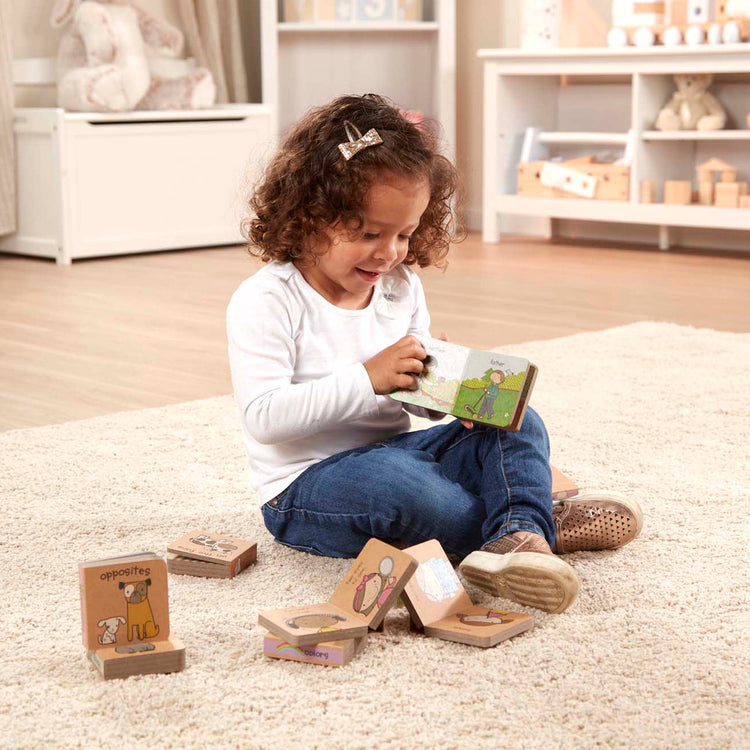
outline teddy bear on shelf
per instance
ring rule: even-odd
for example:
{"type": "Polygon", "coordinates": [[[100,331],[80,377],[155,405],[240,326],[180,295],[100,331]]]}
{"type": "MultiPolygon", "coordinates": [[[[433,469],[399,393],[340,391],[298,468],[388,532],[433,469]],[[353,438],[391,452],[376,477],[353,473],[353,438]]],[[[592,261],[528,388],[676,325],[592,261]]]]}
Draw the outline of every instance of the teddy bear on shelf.
{"type": "Polygon", "coordinates": [[[674,76],[677,89],[670,100],[659,113],[655,126],[659,130],[665,131],[684,130],[721,130],[726,126],[727,115],[722,105],[708,90],[714,77],[709,74],[679,74],[674,76]]]}
{"type": "Polygon", "coordinates": [[[65,109],[79,111],[118,112],[136,109],[181,109],[210,107],[215,101],[215,85],[210,72],[204,68],[188,69],[187,62],[176,59],[183,49],[183,34],[172,25],[144,10],[129,0],[57,0],[52,13],[52,27],[63,28],[58,57],[58,104],[65,109]],[[175,65],[177,73],[164,75],[162,71],[167,60],[175,65]]]}

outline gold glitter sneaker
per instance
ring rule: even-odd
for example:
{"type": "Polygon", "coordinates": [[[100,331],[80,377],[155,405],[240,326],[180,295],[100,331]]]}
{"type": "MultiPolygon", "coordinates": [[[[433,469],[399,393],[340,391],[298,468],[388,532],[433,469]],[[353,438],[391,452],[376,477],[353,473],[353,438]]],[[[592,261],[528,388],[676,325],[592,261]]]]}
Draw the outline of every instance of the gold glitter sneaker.
{"type": "Polygon", "coordinates": [[[643,513],[638,503],[634,500],[607,494],[592,493],[573,496],[553,503],[553,516],[556,532],[554,553],[565,553],[586,550],[602,550],[619,548],[636,538],[642,529],[643,521],[643,513]]]}
{"type": "Polygon", "coordinates": [[[468,555],[458,567],[468,581],[491,594],[552,613],[561,613],[572,604],[578,593],[579,581],[574,569],[566,562],[555,556],[544,538],[537,534],[526,531],[517,531],[486,544],[483,548],[468,555]]]}

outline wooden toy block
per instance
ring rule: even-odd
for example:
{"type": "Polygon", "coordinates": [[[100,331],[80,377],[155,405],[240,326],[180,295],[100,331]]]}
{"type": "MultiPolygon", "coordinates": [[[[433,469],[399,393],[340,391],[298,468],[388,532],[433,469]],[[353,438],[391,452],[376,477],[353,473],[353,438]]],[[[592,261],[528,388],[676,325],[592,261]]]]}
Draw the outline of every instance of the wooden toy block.
{"type": "Polygon", "coordinates": [[[720,174],[722,177],[722,181],[729,182],[734,180],[731,179],[723,179],[724,174],[729,178],[733,173],[736,179],[736,168],[731,164],[719,158],[714,157],[696,166],[697,179],[698,183],[704,182],[715,181],[716,175],[720,174]]]}
{"type": "Polygon", "coordinates": [[[664,202],[668,204],[681,205],[690,205],[692,197],[692,184],[688,181],[666,181],[664,191],[664,202]]]}
{"type": "Polygon", "coordinates": [[[688,4],[687,0],[674,0],[669,4],[668,23],[672,25],[684,25],[688,23],[688,4]]]}
{"type": "Polygon", "coordinates": [[[737,174],[736,169],[729,169],[721,172],[721,183],[729,183],[736,182],[737,174]]]}
{"type": "Polygon", "coordinates": [[[740,196],[739,203],[739,207],[741,208],[750,209],[750,195],[742,195],[744,196],[740,196]]]}
{"type": "Polygon", "coordinates": [[[698,202],[702,205],[713,205],[714,201],[714,182],[710,180],[708,181],[703,181],[699,182],[699,193],[698,202]]]}
{"type": "MultiPolygon", "coordinates": [[[[617,166],[610,164],[601,164],[593,163],[587,156],[560,163],[561,166],[571,169],[596,178],[596,185],[593,200],[629,201],[629,188],[630,168],[626,166],[617,166]]],[[[554,197],[587,200],[569,192],[556,188],[543,185],[541,181],[541,174],[545,161],[523,162],[518,165],[518,187],[516,192],[520,195],[542,197],[554,197]]]]}
{"type": "Polygon", "coordinates": [[[688,0],[687,13],[687,19],[689,24],[697,24],[715,21],[714,5],[715,6],[714,0],[688,0]]]}
{"type": "Polygon", "coordinates": [[[640,202],[645,204],[656,203],[656,182],[649,180],[647,181],[642,181],[640,188],[640,202]]]}
{"type": "Polygon", "coordinates": [[[747,129],[750,129],[750,114],[749,112],[746,116],[746,125],[747,129]]]}
{"type": "Polygon", "coordinates": [[[740,189],[740,184],[735,182],[733,183],[726,183],[722,182],[715,185],[715,205],[719,207],[730,207],[735,208],[739,207],[740,189]]]}

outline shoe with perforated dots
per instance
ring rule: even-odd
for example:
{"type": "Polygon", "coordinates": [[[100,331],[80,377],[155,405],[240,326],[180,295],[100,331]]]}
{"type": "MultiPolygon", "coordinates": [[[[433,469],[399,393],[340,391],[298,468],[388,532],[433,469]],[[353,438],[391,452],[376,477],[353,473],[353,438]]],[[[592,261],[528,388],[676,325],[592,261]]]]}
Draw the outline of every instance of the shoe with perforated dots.
{"type": "Polygon", "coordinates": [[[556,532],[556,538],[553,551],[558,554],[581,551],[616,549],[625,545],[637,537],[643,527],[643,513],[638,503],[631,499],[608,494],[588,493],[553,502],[553,516],[556,532]]]}

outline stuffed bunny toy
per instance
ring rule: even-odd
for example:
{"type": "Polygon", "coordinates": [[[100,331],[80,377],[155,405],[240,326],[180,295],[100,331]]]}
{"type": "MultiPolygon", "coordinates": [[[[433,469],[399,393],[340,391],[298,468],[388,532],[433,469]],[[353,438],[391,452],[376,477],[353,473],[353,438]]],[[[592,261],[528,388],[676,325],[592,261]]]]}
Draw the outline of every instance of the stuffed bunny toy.
{"type": "Polygon", "coordinates": [[[129,0],[57,0],[52,13],[52,27],[63,28],[58,57],[58,103],[62,108],[78,111],[119,112],[137,108],[162,109],[202,108],[211,106],[215,99],[215,85],[209,70],[199,68],[187,72],[184,66],[173,78],[159,74],[159,63],[167,59],[176,63],[184,44],[183,34],[169,23],[147,12],[129,0]]]}
{"type": "Polygon", "coordinates": [[[726,113],[722,105],[708,90],[713,78],[711,74],[679,74],[674,76],[677,89],[670,100],[659,113],[655,127],[663,131],[686,130],[720,130],[725,127],[727,118],[726,113]]]}

